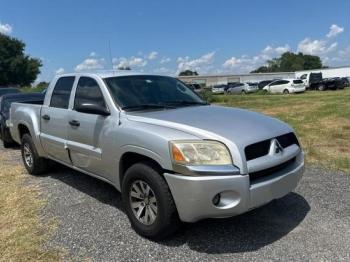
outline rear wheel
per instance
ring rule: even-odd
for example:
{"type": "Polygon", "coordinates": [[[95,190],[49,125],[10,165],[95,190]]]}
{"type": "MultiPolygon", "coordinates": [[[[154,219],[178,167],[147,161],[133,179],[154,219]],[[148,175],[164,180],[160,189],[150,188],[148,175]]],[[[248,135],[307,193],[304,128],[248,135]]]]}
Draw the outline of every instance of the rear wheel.
{"type": "Polygon", "coordinates": [[[24,134],[21,140],[21,147],[22,159],[25,167],[29,174],[34,175],[39,175],[45,172],[47,168],[47,166],[48,160],[39,156],[37,152],[31,136],[28,134],[24,134]]]}
{"type": "Polygon", "coordinates": [[[324,91],[326,88],[324,84],[319,85],[317,88],[319,91],[324,91]]]}
{"type": "Polygon", "coordinates": [[[174,201],[171,194],[168,186],[161,173],[150,164],[143,162],[132,165],[126,172],[125,177],[122,183],[122,193],[123,203],[127,214],[132,226],[137,233],[145,237],[155,239],[161,239],[175,232],[179,227],[180,223],[174,201]]]}

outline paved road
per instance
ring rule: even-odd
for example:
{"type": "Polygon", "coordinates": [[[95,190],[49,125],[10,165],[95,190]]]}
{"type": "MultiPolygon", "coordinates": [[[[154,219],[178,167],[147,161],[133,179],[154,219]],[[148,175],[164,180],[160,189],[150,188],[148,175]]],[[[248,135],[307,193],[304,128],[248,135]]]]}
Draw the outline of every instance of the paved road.
{"type": "MultiPolygon", "coordinates": [[[[181,231],[171,239],[160,242],[153,242],[139,237],[131,228],[121,206],[121,195],[108,184],[69,169],[59,166],[49,174],[39,177],[29,177],[27,182],[41,185],[44,196],[48,198],[49,205],[41,212],[44,218],[57,218],[59,225],[58,230],[50,242],[51,246],[64,248],[73,255],[83,258],[90,258],[94,261],[215,261],[219,260],[270,261],[350,261],[350,175],[315,167],[308,167],[301,183],[297,190],[283,198],[251,212],[234,218],[217,220],[207,220],[193,224],[186,224],[181,231]]],[[[8,151],[16,163],[18,156],[18,152],[8,151]]]]}

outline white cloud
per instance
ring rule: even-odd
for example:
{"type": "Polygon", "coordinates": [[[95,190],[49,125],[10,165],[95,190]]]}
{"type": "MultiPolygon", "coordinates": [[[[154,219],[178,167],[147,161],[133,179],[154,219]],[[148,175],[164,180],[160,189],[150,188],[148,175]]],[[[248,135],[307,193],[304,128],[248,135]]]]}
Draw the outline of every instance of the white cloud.
{"type": "Polygon", "coordinates": [[[62,68],[57,69],[55,72],[55,74],[59,75],[64,73],[65,71],[65,69],[61,67],[62,68]]]}
{"type": "Polygon", "coordinates": [[[341,27],[335,24],[332,24],[330,28],[330,30],[328,34],[326,35],[328,38],[332,37],[336,37],[335,36],[344,32],[344,27],[341,27]]]}
{"type": "Polygon", "coordinates": [[[312,40],[309,38],[305,38],[305,39],[301,41],[298,45],[298,51],[306,54],[315,55],[323,55],[336,50],[338,44],[337,42],[331,43],[333,44],[328,44],[328,42],[324,40],[312,40]]]}
{"type": "Polygon", "coordinates": [[[339,51],[338,55],[342,57],[340,58],[346,58],[350,59],[350,46],[349,46],[344,49],[339,51]]]}
{"type": "Polygon", "coordinates": [[[114,58],[113,60],[113,63],[115,68],[130,67],[132,70],[133,68],[134,67],[142,67],[146,66],[148,62],[144,59],[140,57],[131,57],[129,58],[122,57],[118,58],[114,58]]]}
{"type": "Polygon", "coordinates": [[[153,51],[148,55],[148,59],[150,60],[153,60],[157,58],[158,54],[158,52],[154,51],[153,51]]]}
{"type": "Polygon", "coordinates": [[[153,73],[162,74],[169,75],[173,75],[175,74],[174,70],[164,67],[159,67],[161,68],[157,68],[153,70],[155,72],[153,73]]]}
{"type": "Polygon", "coordinates": [[[269,45],[264,49],[263,48],[262,54],[271,55],[280,55],[286,52],[291,51],[291,49],[289,45],[287,44],[284,46],[280,46],[275,48],[269,45]]]}
{"type": "Polygon", "coordinates": [[[97,56],[96,52],[92,51],[89,56],[92,57],[93,57],[97,56]]]}
{"type": "Polygon", "coordinates": [[[235,57],[234,56],[230,58],[224,62],[223,67],[224,68],[231,71],[233,70],[237,73],[247,73],[266,63],[266,59],[267,60],[271,59],[271,57],[263,54],[261,54],[251,57],[247,56],[235,57]]]}
{"type": "Polygon", "coordinates": [[[177,73],[178,73],[185,70],[194,70],[201,73],[206,73],[212,68],[212,64],[214,60],[215,52],[215,51],[208,53],[198,58],[192,60],[187,56],[183,58],[184,57],[179,57],[177,60],[178,64],[177,69],[177,73]]]}
{"type": "Polygon", "coordinates": [[[269,60],[291,50],[290,46],[286,44],[287,45],[275,47],[268,45],[258,54],[254,56],[243,55],[238,57],[233,56],[225,61],[222,66],[226,72],[230,72],[234,71],[236,73],[247,73],[265,64],[267,60],[269,60]]]}
{"type": "Polygon", "coordinates": [[[81,63],[79,64],[75,67],[75,71],[79,72],[82,71],[92,70],[103,69],[104,67],[105,60],[102,58],[98,58],[90,57],[86,59],[81,63]]]}
{"type": "Polygon", "coordinates": [[[171,60],[172,59],[168,57],[164,57],[160,60],[160,64],[165,64],[170,62],[171,60]]]}
{"type": "Polygon", "coordinates": [[[5,34],[11,34],[13,29],[11,25],[9,24],[2,24],[0,21],[0,33],[5,34]]]}

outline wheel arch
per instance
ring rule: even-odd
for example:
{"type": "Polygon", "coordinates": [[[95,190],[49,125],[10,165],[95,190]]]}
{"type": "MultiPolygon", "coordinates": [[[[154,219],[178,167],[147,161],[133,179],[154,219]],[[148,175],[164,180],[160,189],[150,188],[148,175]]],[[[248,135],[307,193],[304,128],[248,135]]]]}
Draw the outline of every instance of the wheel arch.
{"type": "Polygon", "coordinates": [[[133,151],[127,151],[122,154],[119,160],[119,178],[117,182],[119,183],[118,187],[121,188],[122,182],[124,178],[126,172],[128,168],[137,163],[144,162],[150,165],[151,166],[160,173],[162,173],[166,170],[159,161],[152,157],[148,155],[141,153],[133,151]]]}
{"type": "Polygon", "coordinates": [[[30,130],[27,125],[23,123],[19,123],[17,127],[18,131],[19,139],[21,140],[24,134],[29,133],[30,136],[31,134],[30,130]]]}

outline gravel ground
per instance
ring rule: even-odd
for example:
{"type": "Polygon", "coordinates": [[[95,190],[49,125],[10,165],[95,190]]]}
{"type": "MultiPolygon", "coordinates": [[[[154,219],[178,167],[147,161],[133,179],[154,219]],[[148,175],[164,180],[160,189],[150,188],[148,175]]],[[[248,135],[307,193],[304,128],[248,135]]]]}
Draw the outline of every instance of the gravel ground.
{"type": "MultiPolygon", "coordinates": [[[[265,206],[240,216],[228,219],[207,220],[192,224],[186,224],[173,238],[160,242],[153,242],[139,236],[133,231],[121,206],[121,196],[112,186],[100,181],[58,165],[53,172],[41,177],[29,177],[28,182],[41,185],[44,197],[48,198],[48,204],[42,212],[44,218],[57,218],[59,228],[48,245],[63,248],[78,259],[89,258],[94,261],[206,261],[229,260],[261,261],[350,261],[350,175],[313,166],[307,168],[303,179],[296,191],[265,206]]],[[[19,160],[18,151],[6,150],[14,161],[19,160]]],[[[2,148],[0,153],[5,153],[2,148]]]]}

